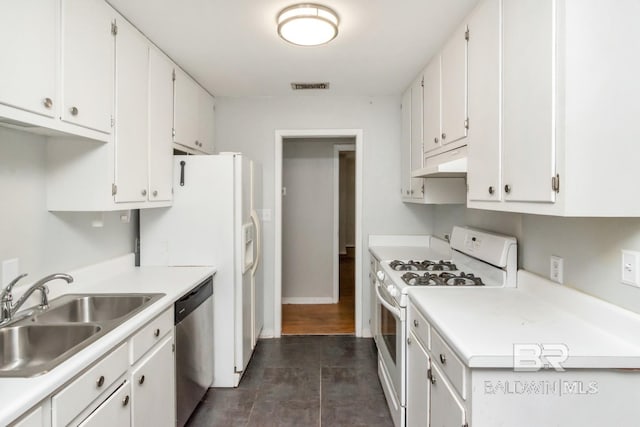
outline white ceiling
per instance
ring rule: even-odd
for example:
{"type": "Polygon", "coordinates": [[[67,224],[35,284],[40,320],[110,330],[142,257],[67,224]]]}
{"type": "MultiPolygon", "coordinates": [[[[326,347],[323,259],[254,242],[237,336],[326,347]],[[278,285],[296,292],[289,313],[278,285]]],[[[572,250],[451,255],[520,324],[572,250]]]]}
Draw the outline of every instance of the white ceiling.
{"type": "Polygon", "coordinates": [[[336,10],[340,18],[339,36],[327,45],[316,47],[301,47],[291,45],[278,38],[275,21],[277,13],[285,7],[299,2],[292,0],[108,0],[112,5],[214,95],[237,96],[292,95],[291,82],[330,81],[331,90],[319,92],[337,95],[385,95],[400,94],[409,84],[478,0],[320,0],[323,4],[336,10]]]}

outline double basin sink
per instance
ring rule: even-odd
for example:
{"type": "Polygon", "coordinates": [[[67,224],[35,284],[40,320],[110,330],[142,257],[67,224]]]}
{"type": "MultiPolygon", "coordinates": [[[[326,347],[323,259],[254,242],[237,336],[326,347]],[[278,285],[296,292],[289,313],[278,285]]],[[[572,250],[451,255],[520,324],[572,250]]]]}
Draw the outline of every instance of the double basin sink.
{"type": "Polygon", "coordinates": [[[30,377],[45,373],[97,340],[163,296],[164,294],[72,294],[62,296],[51,301],[48,309],[42,310],[36,309],[21,316],[7,325],[0,327],[0,377],[30,377]]]}

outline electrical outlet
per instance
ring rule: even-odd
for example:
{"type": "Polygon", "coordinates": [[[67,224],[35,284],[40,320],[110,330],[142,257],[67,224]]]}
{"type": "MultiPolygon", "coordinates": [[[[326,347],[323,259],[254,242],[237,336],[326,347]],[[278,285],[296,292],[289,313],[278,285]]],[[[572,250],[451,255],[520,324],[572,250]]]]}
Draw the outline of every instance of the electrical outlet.
{"type": "Polygon", "coordinates": [[[553,255],[550,258],[550,278],[551,280],[561,284],[563,283],[563,258],[553,255]]]}
{"type": "Polygon", "coordinates": [[[640,287],[640,279],[639,275],[640,269],[640,252],[626,250],[622,250],[621,263],[621,283],[639,287],[640,287]]]}

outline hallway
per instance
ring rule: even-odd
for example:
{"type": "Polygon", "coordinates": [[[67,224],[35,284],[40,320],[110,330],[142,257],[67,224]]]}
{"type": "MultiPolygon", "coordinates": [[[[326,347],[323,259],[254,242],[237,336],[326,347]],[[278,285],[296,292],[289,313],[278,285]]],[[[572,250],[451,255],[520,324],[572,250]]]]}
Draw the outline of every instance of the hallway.
{"type": "Polygon", "coordinates": [[[355,257],[353,248],[348,248],[346,255],[340,255],[339,278],[340,295],[338,304],[282,304],[282,335],[324,335],[355,334],[355,257]]]}

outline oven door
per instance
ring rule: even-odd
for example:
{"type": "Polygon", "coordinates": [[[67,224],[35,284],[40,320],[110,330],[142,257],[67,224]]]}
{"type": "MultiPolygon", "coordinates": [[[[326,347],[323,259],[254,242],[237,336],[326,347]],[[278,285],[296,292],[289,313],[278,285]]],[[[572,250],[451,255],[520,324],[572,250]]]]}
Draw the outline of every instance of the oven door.
{"type": "Polygon", "coordinates": [[[403,383],[405,364],[405,351],[404,343],[406,339],[405,332],[405,328],[406,310],[398,305],[394,298],[390,295],[384,287],[378,282],[376,288],[376,298],[377,304],[376,315],[377,319],[376,326],[375,338],[379,354],[387,371],[387,375],[391,382],[394,389],[393,393],[403,407],[405,404],[405,400],[403,383]]]}

